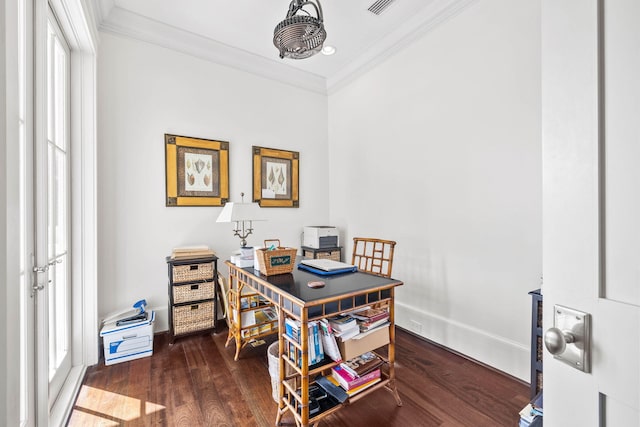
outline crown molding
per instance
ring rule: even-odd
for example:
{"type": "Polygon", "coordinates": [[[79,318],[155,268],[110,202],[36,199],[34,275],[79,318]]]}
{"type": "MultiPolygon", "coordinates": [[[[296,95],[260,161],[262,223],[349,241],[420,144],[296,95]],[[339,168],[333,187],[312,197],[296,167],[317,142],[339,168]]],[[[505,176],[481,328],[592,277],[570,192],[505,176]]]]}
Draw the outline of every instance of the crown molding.
{"type": "Polygon", "coordinates": [[[95,22],[99,25],[108,17],[115,4],[113,0],[93,0],[93,6],[92,8],[94,16],[95,22]]]}
{"type": "Polygon", "coordinates": [[[142,16],[123,9],[116,6],[110,9],[108,16],[101,23],[99,27],[101,31],[128,37],[185,53],[196,57],[300,88],[325,95],[327,94],[326,79],[313,73],[306,72],[243,50],[237,49],[219,42],[142,16]]]}
{"type": "Polygon", "coordinates": [[[400,27],[374,43],[345,67],[327,78],[290,66],[285,63],[267,58],[233,47],[212,39],[162,23],[115,6],[114,0],[93,0],[97,5],[94,9],[95,18],[101,31],[139,40],[191,55],[212,62],[223,65],[302,89],[324,95],[332,94],[406,47],[417,39],[458,14],[466,8],[480,0],[435,0],[400,27]]]}
{"type": "Polygon", "coordinates": [[[327,94],[333,94],[360,76],[386,60],[441,24],[457,15],[469,6],[480,0],[436,0],[419,13],[415,15],[404,25],[398,28],[378,42],[334,75],[327,78],[327,94]]]}

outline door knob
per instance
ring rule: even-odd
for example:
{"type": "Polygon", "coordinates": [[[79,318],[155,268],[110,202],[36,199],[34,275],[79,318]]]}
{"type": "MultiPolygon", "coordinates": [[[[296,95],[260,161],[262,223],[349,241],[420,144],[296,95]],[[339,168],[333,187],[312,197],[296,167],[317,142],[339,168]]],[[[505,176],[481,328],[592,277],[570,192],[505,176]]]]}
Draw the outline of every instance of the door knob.
{"type": "Polygon", "coordinates": [[[576,339],[575,335],[569,331],[563,331],[556,327],[552,327],[545,332],[544,339],[545,346],[550,353],[554,355],[559,355],[565,352],[568,343],[574,343],[576,339]]]}
{"type": "Polygon", "coordinates": [[[543,340],[547,351],[552,354],[554,358],[568,364],[577,369],[584,372],[590,372],[590,314],[559,305],[554,305],[554,326],[548,329],[544,334],[543,340]]]}

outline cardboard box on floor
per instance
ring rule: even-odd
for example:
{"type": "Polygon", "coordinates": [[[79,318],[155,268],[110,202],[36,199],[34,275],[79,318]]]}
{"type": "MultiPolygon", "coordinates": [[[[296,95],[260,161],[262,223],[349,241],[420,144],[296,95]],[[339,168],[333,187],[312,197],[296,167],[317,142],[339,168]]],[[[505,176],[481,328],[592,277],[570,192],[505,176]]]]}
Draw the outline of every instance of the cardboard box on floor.
{"type": "Polygon", "coordinates": [[[155,312],[150,310],[148,320],[133,324],[118,326],[114,323],[104,326],[100,332],[100,336],[103,338],[105,365],[110,365],[139,358],[151,356],[153,352],[153,343],[155,312]]]}

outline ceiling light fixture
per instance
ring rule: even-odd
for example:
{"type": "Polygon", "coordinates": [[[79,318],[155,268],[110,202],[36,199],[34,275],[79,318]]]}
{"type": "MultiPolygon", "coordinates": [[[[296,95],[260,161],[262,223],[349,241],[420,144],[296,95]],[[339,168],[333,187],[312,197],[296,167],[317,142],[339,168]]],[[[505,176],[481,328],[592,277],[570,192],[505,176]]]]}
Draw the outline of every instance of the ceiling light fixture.
{"type": "Polygon", "coordinates": [[[333,46],[329,45],[325,45],[322,49],[321,51],[324,55],[328,56],[332,55],[336,53],[336,48],[333,46]]]}
{"type": "Polygon", "coordinates": [[[285,19],[277,25],[274,31],[273,43],[280,52],[280,58],[304,59],[312,56],[321,51],[324,42],[327,36],[324,26],[322,9],[319,0],[292,0],[285,19]],[[305,6],[309,6],[315,9],[315,18],[309,11],[304,9],[305,6]]]}

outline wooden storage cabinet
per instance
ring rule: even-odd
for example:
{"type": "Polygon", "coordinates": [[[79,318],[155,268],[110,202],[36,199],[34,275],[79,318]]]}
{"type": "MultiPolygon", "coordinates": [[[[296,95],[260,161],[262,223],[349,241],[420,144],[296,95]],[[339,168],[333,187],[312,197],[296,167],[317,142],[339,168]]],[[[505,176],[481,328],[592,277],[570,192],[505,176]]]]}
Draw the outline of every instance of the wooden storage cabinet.
{"type": "Polygon", "coordinates": [[[303,246],[301,248],[303,257],[307,258],[322,259],[331,259],[337,261],[342,261],[342,247],[321,248],[321,249],[314,248],[303,246]]]}
{"type": "Polygon", "coordinates": [[[531,390],[530,392],[532,400],[542,390],[543,384],[543,326],[542,322],[543,318],[543,305],[542,307],[543,298],[540,289],[529,292],[532,298],[532,311],[531,334],[531,390]]]}
{"type": "Polygon", "coordinates": [[[218,287],[217,272],[217,257],[213,256],[205,258],[172,260],[169,256],[166,260],[168,265],[169,325],[172,344],[177,337],[192,334],[210,332],[215,331],[217,316],[217,291],[218,287]]]}

